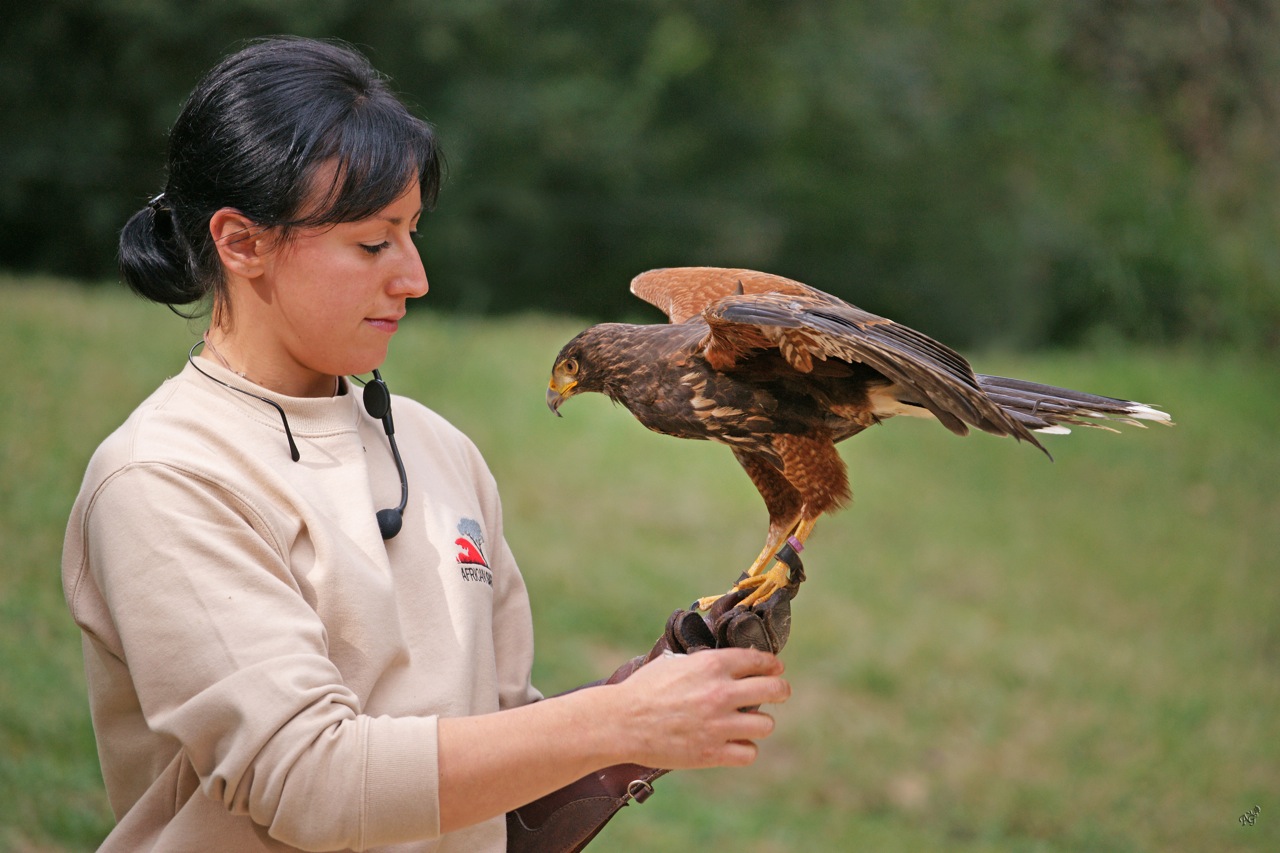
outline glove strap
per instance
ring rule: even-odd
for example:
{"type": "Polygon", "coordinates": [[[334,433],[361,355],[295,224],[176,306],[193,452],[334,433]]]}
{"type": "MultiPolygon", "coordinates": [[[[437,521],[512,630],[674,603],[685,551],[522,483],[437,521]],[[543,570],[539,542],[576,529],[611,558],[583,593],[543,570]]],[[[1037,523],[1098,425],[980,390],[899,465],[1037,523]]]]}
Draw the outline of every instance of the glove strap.
{"type": "Polygon", "coordinates": [[[579,853],[617,812],[632,801],[643,803],[654,792],[653,781],[670,771],[631,764],[623,764],[609,767],[588,775],[538,800],[507,813],[507,853],[579,853]]]}

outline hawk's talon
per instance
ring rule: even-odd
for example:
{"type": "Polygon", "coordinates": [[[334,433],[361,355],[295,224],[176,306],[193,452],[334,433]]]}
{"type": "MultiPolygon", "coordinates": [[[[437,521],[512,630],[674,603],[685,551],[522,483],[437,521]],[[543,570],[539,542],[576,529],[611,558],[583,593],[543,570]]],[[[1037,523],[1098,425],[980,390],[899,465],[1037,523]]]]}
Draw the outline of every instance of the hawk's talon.
{"type": "Polygon", "coordinates": [[[736,600],[722,606],[723,610],[748,610],[757,605],[768,600],[780,590],[797,586],[805,580],[805,571],[798,552],[803,550],[803,544],[795,537],[789,537],[775,555],[773,564],[768,571],[743,572],[730,590],[723,594],[707,596],[695,600],[689,609],[707,613],[719,602],[727,596],[734,596],[736,600]]]}
{"type": "Polygon", "coordinates": [[[793,571],[792,566],[778,559],[769,570],[758,575],[744,579],[735,586],[735,590],[750,590],[749,594],[735,606],[739,608],[747,609],[758,603],[766,600],[780,590],[792,584],[791,576],[793,571]]]}
{"type": "Polygon", "coordinates": [[[691,606],[690,609],[705,612],[709,611],[714,604],[728,593],[708,596],[697,599],[691,606]]]}

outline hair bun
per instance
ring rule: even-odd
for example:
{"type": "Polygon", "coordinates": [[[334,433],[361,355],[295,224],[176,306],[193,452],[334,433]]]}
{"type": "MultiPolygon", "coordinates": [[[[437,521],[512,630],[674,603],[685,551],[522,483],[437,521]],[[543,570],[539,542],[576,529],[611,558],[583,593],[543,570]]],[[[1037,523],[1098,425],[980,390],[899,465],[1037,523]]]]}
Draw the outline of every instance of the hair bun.
{"type": "Polygon", "coordinates": [[[191,278],[184,244],[172,210],[160,203],[162,193],[131,216],[121,231],[119,244],[118,265],[123,280],[136,293],[152,301],[172,306],[192,303],[204,297],[203,288],[191,278]]]}

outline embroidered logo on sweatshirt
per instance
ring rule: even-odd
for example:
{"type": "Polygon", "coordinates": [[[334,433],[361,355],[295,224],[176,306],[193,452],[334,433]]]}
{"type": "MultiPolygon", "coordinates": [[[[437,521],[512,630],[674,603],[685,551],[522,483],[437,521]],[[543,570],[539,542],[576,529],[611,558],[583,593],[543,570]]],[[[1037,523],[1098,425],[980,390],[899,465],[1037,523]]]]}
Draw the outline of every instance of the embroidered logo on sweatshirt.
{"type": "Polygon", "coordinates": [[[455,544],[459,549],[456,560],[459,565],[462,578],[467,581],[482,582],[492,586],[493,576],[483,552],[484,536],[482,528],[478,522],[469,518],[462,518],[456,527],[461,535],[455,540],[455,544]]]}

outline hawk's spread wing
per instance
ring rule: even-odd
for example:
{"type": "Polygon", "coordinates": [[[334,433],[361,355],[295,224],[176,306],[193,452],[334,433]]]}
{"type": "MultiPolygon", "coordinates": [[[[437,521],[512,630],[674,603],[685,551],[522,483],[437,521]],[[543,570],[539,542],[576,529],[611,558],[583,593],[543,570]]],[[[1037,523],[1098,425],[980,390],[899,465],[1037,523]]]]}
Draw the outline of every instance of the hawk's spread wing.
{"type": "Polygon", "coordinates": [[[924,407],[953,432],[966,434],[966,423],[999,435],[1011,435],[1041,447],[1033,435],[984,393],[967,361],[955,351],[912,329],[856,307],[824,292],[785,278],[747,270],[704,268],[648,271],[632,280],[632,292],[665,311],[674,324],[700,317],[710,329],[703,343],[703,354],[716,369],[727,372],[749,355],[764,349],[777,349],[795,372],[809,373],[815,360],[837,359],[866,364],[894,384],[897,398],[924,407]]]}
{"type": "Polygon", "coordinates": [[[746,269],[729,269],[702,267],[684,267],[652,270],[635,277],[631,283],[631,292],[664,312],[673,324],[683,323],[702,314],[710,305],[727,296],[738,294],[779,293],[843,304],[840,300],[807,285],[779,276],[746,269]]]}

